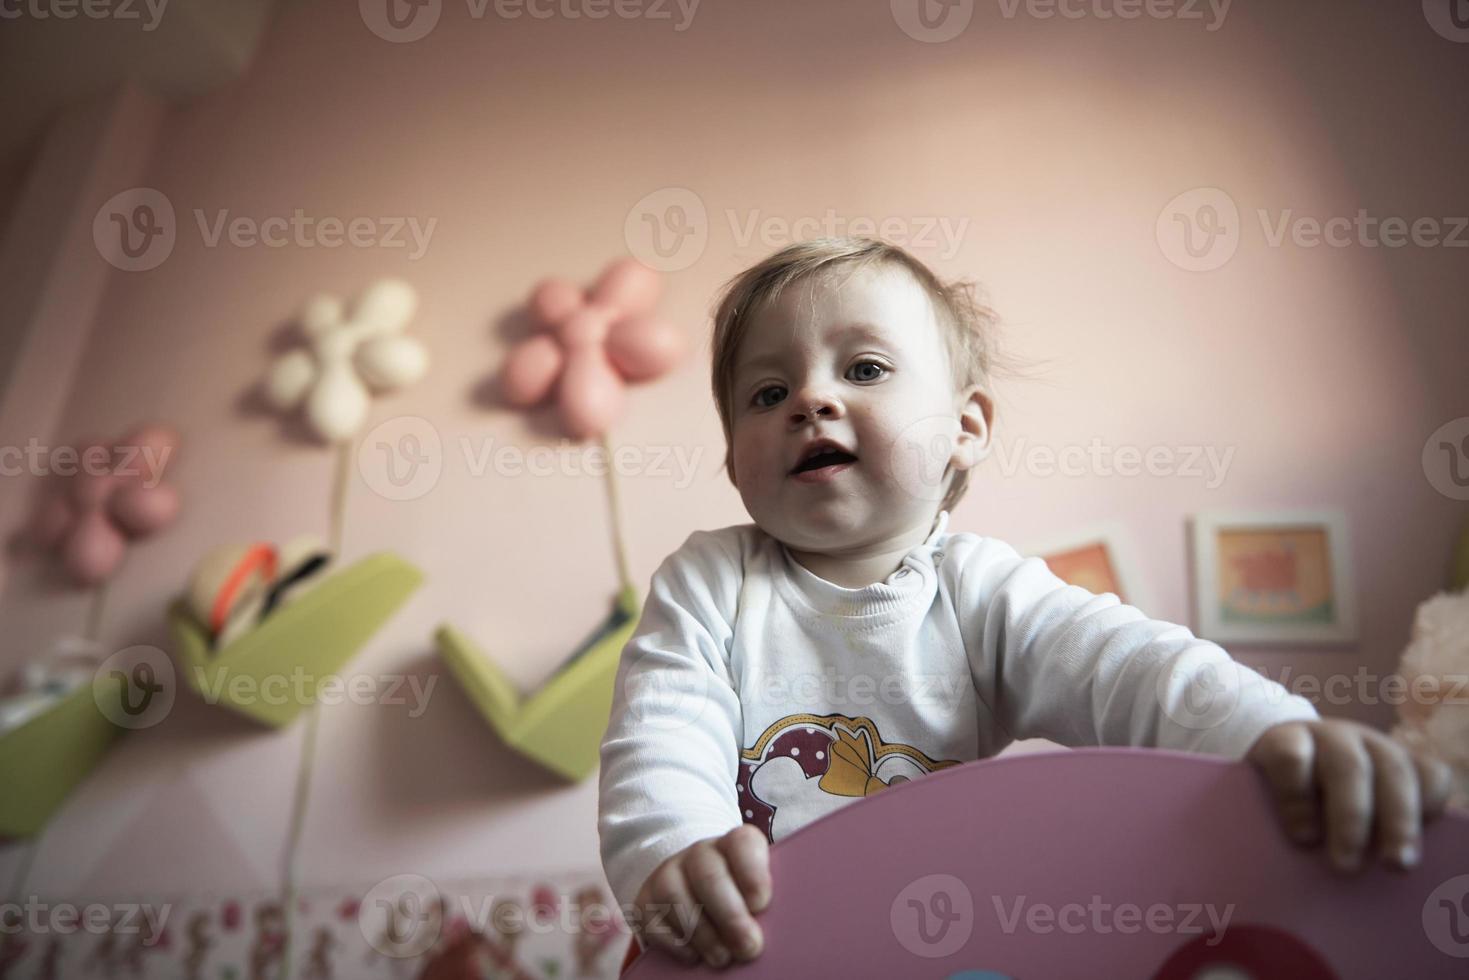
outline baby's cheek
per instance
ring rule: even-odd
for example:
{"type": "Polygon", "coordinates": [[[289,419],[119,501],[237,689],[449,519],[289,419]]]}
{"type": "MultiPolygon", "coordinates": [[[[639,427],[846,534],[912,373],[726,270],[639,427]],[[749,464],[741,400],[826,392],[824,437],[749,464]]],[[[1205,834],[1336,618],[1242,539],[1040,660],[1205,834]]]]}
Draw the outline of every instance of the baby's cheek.
{"type": "Polygon", "coordinates": [[[900,428],[883,433],[878,440],[879,448],[874,462],[881,478],[920,500],[938,500],[943,496],[944,476],[955,445],[956,424],[951,418],[940,415],[930,415],[918,418],[900,428]]]}

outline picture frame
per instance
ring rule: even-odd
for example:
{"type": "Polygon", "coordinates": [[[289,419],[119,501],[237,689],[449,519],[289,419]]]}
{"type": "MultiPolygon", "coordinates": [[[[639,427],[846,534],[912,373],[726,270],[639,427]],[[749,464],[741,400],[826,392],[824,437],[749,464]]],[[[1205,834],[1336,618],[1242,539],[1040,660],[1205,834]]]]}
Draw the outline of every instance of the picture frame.
{"type": "Polygon", "coordinates": [[[1135,606],[1151,617],[1156,615],[1152,594],[1140,572],[1133,540],[1122,526],[1114,521],[1087,526],[1041,542],[1025,550],[1025,554],[1042,558],[1055,575],[1070,584],[1078,585],[1094,593],[1113,593],[1125,604],[1135,606]]]}
{"type": "Polygon", "coordinates": [[[1357,605],[1346,516],[1335,510],[1283,510],[1277,511],[1200,513],[1192,521],[1195,630],[1200,637],[1223,643],[1270,645],[1343,645],[1358,640],[1357,605]]]}

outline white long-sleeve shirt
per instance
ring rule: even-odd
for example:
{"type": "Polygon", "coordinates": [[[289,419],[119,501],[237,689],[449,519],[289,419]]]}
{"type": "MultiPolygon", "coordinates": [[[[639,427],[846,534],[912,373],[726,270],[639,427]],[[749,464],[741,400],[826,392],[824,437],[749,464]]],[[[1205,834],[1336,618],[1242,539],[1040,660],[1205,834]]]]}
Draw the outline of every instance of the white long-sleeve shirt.
{"type": "Polygon", "coordinates": [[[694,533],[656,569],[636,631],[622,651],[609,723],[601,748],[599,834],[605,872],[618,903],[629,908],[645,879],[663,860],[700,840],[752,822],[773,842],[814,819],[892,784],[953,765],[994,755],[1016,738],[1042,737],[1070,746],[1111,745],[1150,746],[1241,758],[1263,730],[1282,721],[1319,718],[1311,703],[1231,659],[1225,651],[1178,625],[1149,619],[1136,608],[1061,581],[1040,558],[1024,558],[1002,541],[965,532],[947,533],[948,511],[940,511],[930,536],[884,581],[853,590],[828,582],[797,563],[781,543],[751,524],[694,533]]]}

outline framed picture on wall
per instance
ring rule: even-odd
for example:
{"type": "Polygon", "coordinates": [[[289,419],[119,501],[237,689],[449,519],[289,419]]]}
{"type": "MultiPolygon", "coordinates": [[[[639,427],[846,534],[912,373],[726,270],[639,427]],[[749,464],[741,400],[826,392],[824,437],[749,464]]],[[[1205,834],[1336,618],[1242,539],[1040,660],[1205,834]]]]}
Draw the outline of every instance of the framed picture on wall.
{"type": "Polygon", "coordinates": [[[1109,593],[1117,595],[1122,602],[1139,608],[1152,617],[1158,615],[1151,605],[1152,600],[1140,574],[1130,538],[1119,524],[1103,524],[1071,532],[1028,549],[1025,554],[1042,558],[1054,574],[1069,584],[1080,586],[1098,594],[1109,593]]]}
{"type": "Polygon", "coordinates": [[[1193,519],[1193,555],[1195,575],[1196,632],[1204,638],[1221,642],[1272,644],[1345,644],[1357,640],[1357,615],[1345,516],[1335,511],[1284,511],[1257,513],[1204,513],[1193,519]]]}

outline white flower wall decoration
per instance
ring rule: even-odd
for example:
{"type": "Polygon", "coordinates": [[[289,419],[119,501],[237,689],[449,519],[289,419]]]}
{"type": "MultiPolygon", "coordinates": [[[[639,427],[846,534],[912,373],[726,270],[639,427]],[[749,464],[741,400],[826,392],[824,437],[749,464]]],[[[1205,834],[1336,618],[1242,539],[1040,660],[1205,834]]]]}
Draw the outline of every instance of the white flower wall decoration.
{"type": "Polygon", "coordinates": [[[429,366],[427,347],[405,332],[416,311],[418,300],[413,287],[398,279],[382,279],[369,286],[349,306],[339,297],[321,293],[307,302],[298,322],[310,346],[285,352],[270,368],[264,384],[264,396],[271,406],[282,413],[300,409],[310,428],[325,442],[341,442],[354,436],[365,422],[372,394],[401,388],[422,379],[429,366]]]}

